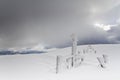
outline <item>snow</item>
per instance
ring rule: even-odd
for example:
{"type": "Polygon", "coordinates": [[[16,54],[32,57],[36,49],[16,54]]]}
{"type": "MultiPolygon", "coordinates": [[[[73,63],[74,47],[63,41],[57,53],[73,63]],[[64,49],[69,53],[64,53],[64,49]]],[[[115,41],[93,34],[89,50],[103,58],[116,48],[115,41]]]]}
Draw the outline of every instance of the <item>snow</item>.
{"type": "MultiPolygon", "coordinates": [[[[57,49],[47,52],[49,53],[37,54],[19,55],[10,55],[0,56],[0,80],[116,80],[120,79],[120,75],[119,77],[120,71],[120,62],[119,64],[120,58],[120,44],[109,44],[107,45],[92,45],[92,47],[96,50],[98,55],[105,54],[109,55],[108,56],[108,61],[109,61],[105,68],[101,68],[98,64],[95,58],[94,59],[95,55],[91,54],[88,54],[86,58],[86,61],[80,66],[76,68],[74,68],[67,70],[61,72],[57,74],[55,73],[56,63],[56,56],[59,55],[65,56],[71,54],[71,47],[66,48],[62,49],[57,49]]],[[[80,51],[86,48],[87,46],[88,45],[84,45],[82,46],[78,46],[78,50],[80,51]]]]}

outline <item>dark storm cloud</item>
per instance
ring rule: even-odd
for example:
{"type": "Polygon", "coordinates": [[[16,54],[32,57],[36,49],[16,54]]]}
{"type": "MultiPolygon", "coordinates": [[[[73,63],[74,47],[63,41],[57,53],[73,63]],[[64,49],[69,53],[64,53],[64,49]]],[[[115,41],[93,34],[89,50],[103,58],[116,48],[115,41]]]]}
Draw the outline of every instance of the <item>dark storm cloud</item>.
{"type": "Polygon", "coordinates": [[[100,16],[105,14],[108,11],[118,4],[120,1],[118,0],[0,0],[0,46],[1,48],[14,47],[18,47],[16,46],[22,47],[27,46],[31,46],[35,45],[39,43],[43,43],[49,46],[58,47],[60,46],[67,45],[66,43],[70,43],[70,39],[69,35],[72,33],[76,33],[77,34],[80,41],[79,40],[79,44],[88,43],[108,43],[106,40],[106,39],[108,35],[107,33],[103,31],[97,30],[93,27],[94,22],[99,19],[100,16]]]}

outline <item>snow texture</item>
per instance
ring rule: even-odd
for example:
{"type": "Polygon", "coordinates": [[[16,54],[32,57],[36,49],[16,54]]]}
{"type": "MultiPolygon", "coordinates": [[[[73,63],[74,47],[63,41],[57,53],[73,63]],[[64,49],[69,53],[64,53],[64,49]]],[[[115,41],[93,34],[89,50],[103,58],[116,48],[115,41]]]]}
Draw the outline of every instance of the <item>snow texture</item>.
{"type": "MultiPolygon", "coordinates": [[[[108,62],[106,66],[106,68],[101,68],[94,54],[87,54],[87,56],[85,58],[85,62],[80,65],[79,67],[70,69],[68,70],[63,71],[57,74],[56,73],[56,56],[60,55],[64,56],[72,54],[71,53],[71,47],[49,51],[48,53],[38,54],[18,55],[6,55],[0,56],[0,80],[119,80],[120,78],[119,73],[120,75],[120,62],[119,64],[120,58],[120,45],[118,44],[111,44],[107,45],[92,45],[92,47],[97,51],[95,52],[99,55],[104,54],[108,56],[108,62]]],[[[78,51],[82,51],[83,50],[87,47],[89,46],[85,45],[83,46],[78,46],[78,51]]]]}

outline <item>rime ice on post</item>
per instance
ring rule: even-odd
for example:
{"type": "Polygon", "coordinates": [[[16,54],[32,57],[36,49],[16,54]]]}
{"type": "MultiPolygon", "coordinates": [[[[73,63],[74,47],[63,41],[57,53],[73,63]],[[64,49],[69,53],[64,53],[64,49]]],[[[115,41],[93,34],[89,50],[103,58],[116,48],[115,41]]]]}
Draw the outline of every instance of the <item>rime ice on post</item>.
{"type": "MultiPolygon", "coordinates": [[[[70,55],[77,55],[78,54],[77,51],[77,38],[75,34],[73,34],[71,35],[72,41],[72,54],[70,55]]],[[[71,62],[72,68],[75,64],[75,57],[72,58],[72,64],[71,62]]]]}
{"type": "Polygon", "coordinates": [[[57,56],[56,61],[56,73],[59,73],[61,68],[61,56],[57,56]]]}
{"type": "Polygon", "coordinates": [[[77,53],[77,38],[75,34],[73,34],[71,35],[72,41],[72,55],[78,54],[77,53]]]}
{"type": "Polygon", "coordinates": [[[108,56],[104,54],[103,55],[104,63],[108,63],[108,56]]]}
{"type": "Polygon", "coordinates": [[[72,58],[67,58],[66,61],[66,65],[67,69],[71,69],[72,68],[71,64],[72,58]]]}
{"type": "Polygon", "coordinates": [[[97,57],[99,63],[102,68],[105,68],[105,64],[103,58],[101,57],[97,57]]]}

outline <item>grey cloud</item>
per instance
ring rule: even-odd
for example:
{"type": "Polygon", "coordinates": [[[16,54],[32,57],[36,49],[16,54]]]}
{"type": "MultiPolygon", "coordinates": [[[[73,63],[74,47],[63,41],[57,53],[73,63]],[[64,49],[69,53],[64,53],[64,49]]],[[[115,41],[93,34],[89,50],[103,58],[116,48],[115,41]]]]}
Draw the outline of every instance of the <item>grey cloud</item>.
{"type": "Polygon", "coordinates": [[[109,32],[110,35],[109,36],[110,39],[108,40],[110,40],[114,43],[120,43],[120,34],[119,36],[120,32],[120,25],[118,25],[116,26],[111,28],[111,30],[109,32]]]}
{"type": "Polygon", "coordinates": [[[101,16],[105,14],[106,12],[107,11],[111,9],[120,2],[119,0],[1,0],[0,3],[0,37],[2,40],[1,42],[0,40],[1,47],[7,48],[8,47],[14,47],[18,46],[22,47],[27,46],[31,46],[39,43],[43,43],[49,46],[56,47],[58,47],[71,44],[70,43],[70,37],[69,37],[71,33],[75,33],[77,34],[80,41],[79,40],[79,44],[92,43],[110,43],[105,39],[109,36],[108,35],[106,32],[98,30],[96,30],[93,26],[94,21],[98,20],[101,16]],[[98,12],[96,12],[92,11],[92,8],[94,8],[98,9],[98,12]]]}

